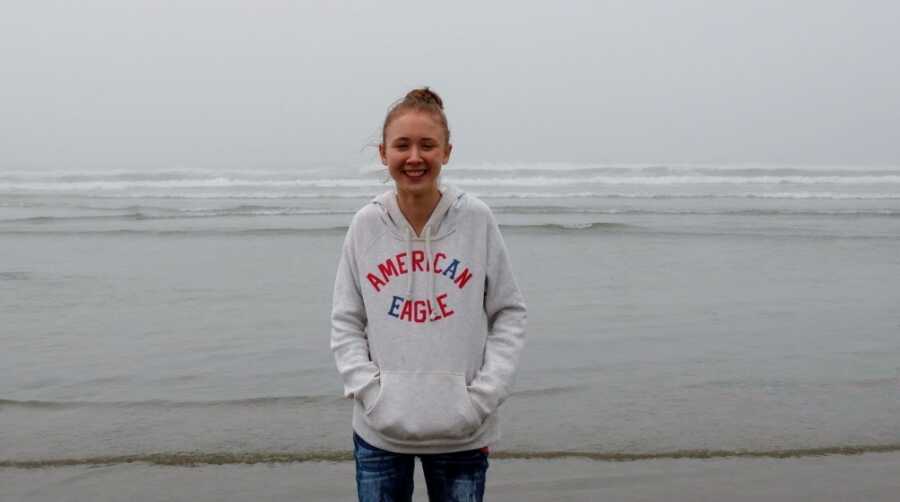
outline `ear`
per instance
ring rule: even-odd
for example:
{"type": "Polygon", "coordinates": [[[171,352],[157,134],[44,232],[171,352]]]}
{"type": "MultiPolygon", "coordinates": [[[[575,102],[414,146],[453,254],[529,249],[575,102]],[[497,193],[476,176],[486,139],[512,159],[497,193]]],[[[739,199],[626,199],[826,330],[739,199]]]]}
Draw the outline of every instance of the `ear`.
{"type": "Polygon", "coordinates": [[[444,155],[442,164],[447,164],[449,160],[450,156],[453,146],[452,144],[447,144],[444,155]]]}
{"type": "Polygon", "coordinates": [[[378,145],[379,154],[381,161],[383,165],[387,166],[387,162],[385,146],[382,142],[381,144],[378,145]]]}

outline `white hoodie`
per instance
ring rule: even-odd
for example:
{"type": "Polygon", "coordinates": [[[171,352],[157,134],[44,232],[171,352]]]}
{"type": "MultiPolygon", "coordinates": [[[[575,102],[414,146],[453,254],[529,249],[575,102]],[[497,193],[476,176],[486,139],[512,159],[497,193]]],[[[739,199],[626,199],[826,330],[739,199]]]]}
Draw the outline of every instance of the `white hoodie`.
{"type": "Polygon", "coordinates": [[[428,454],[467,450],[491,445],[499,439],[498,407],[510,394],[525,336],[526,308],[512,273],[503,239],[490,209],[482,201],[449,187],[441,187],[442,196],[420,236],[416,235],[399,209],[394,191],[380,195],[355,214],[346,237],[336,277],[333,300],[331,346],[344,386],[344,397],[355,399],[352,427],[368,443],[396,453],[428,454]]]}

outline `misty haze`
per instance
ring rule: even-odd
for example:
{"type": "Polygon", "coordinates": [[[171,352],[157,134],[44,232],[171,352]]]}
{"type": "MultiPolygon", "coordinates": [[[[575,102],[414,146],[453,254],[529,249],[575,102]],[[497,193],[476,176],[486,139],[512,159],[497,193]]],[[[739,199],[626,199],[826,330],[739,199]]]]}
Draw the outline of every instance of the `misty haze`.
{"type": "MultiPolygon", "coordinates": [[[[167,2],[12,2],[0,14],[0,414],[0,500],[352,500],[355,496],[351,414],[328,342],[337,259],[352,217],[374,197],[395,187],[377,151],[388,106],[411,89],[428,85],[443,97],[454,150],[439,180],[487,203],[497,218],[528,310],[527,340],[512,395],[502,406],[503,438],[494,446],[487,481],[489,500],[895,500],[900,464],[900,126],[899,5],[893,2],[801,1],[562,2],[167,2]]],[[[416,473],[416,500],[426,500],[421,471],[416,473]]]]}

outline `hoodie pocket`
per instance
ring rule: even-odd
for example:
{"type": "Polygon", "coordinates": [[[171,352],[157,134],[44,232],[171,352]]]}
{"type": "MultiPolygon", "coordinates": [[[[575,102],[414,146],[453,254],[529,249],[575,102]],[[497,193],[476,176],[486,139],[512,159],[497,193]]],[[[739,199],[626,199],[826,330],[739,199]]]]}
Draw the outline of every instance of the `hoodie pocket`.
{"type": "Polygon", "coordinates": [[[370,425],[385,437],[399,441],[447,440],[466,438],[476,431],[481,423],[468,394],[464,374],[429,372],[400,372],[382,371],[380,391],[372,407],[365,413],[370,425]]]}

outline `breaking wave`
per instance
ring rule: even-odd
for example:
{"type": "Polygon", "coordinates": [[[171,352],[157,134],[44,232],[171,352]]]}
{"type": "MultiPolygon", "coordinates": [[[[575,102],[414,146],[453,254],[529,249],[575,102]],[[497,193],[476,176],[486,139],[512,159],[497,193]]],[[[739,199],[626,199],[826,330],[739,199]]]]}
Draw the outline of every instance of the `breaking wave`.
{"type": "MultiPolygon", "coordinates": [[[[553,206],[508,206],[498,205],[493,208],[494,213],[503,214],[536,215],[547,214],[592,215],[678,215],[769,216],[854,217],[900,217],[900,209],[825,209],[821,210],[797,209],[679,209],[602,208],[553,206]]],[[[41,224],[80,222],[91,222],[201,219],[235,217],[313,216],[342,215],[353,215],[357,210],[335,209],[272,208],[244,209],[240,207],[219,209],[181,211],[168,214],[154,214],[144,211],[136,211],[118,214],[59,216],[40,216],[17,218],[0,219],[0,223],[41,224]]],[[[235,229],[236,232],[251,229],[235,229]]]]}
{"type": "MultiPolygon", "coordinates": [[[[462,187],[493,187],[498,186],[521,187],[578,186],[587,184],[596,185],[654,185],[658,186],[681,185],[870,185],[900,184],[900,175],[828,176],[800,176],[796,175],[776,176],[669,175],[655,176],[617,176],[597,175],[575,176],[465,177],[457,178],[448,175],[446,179],[448,183],[462,187]]],[[[214,178],[125,181],[115,180],[101,180],[60,182],[0,182],[0,193],[10,194],[21,193],[41,193],[118,192],[130,190],[170,190],[252,188],[285,189],[375,188],[385,184],[381,180],[358,178],[331,178],[274,180],[216,177],[214,178]]]]}

